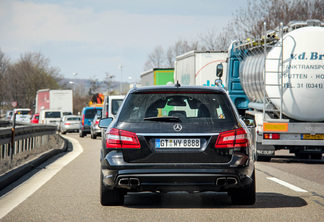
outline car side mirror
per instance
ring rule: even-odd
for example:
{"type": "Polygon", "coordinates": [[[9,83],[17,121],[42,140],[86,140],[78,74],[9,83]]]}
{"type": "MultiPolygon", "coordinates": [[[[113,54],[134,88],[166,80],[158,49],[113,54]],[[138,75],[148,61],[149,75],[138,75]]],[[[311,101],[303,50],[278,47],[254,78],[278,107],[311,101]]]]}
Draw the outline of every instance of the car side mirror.
{"type": "Polygon", "coordinates": [[[108,118],[101,119],[99,122],[99,127],[102,128],[108,128],[111,123],[113,120],[113,118],[112,117],[108,117],[108,118]]]}

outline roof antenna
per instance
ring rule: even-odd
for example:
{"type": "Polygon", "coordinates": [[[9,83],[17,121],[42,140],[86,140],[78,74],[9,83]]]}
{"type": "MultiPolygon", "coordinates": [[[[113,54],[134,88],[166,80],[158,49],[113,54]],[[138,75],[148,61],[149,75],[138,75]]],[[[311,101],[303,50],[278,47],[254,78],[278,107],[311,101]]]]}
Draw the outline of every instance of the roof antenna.
{"type": "Polygon", "coordinates": [[[177,81],[177,82],[174,86],[178,88],[179,87],[181,86],[178,80],[177,81]]]}

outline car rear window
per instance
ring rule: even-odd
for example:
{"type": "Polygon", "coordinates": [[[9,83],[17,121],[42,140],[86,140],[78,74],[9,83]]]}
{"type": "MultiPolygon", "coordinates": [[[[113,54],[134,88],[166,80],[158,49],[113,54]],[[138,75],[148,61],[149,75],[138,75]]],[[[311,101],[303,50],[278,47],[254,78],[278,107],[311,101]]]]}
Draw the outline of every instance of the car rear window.
{"type": "Polygon", "coordinates": [[[181,122],[201,122],[201,121],[213,123],[220,122],[235,122],[234,112],[233,111],[227,97],[223,94],[201,93],[157,93],[129,94],[118,121],[125,122],[147,122],[149,118],[160,117],[169,117],[174,116],[179,117],[181,122]]]}
{"type": "Polygon", "coordinates": [[[80,118],[76,117],[71,117],[67,118],[67,121],[80,121],[80,118]]]}
{"type": "Polygon", "coordinates": [[[61,118],[61,112],[45,112],[45,118],[61,118]]]}
{"type": "Polygon", "coordinates": [[[98,115],[101,115],[101,109],[89,109],[85,110],[85,118],[88,119],[93,119],[96,114],[98,113],[98,115]]]}
{"type": "Polygon", "coordinates": [[[16,113],[19,115],[30,115],[31,113],[31,111],[25,110],[18,110],[16,113]]]}

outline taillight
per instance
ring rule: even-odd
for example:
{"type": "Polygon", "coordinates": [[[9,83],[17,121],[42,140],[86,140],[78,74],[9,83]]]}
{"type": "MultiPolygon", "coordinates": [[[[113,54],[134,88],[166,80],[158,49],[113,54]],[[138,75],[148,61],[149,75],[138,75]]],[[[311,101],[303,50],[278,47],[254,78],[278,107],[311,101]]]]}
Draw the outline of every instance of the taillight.
{"type": "Polygon", "coordinates": [[[280,134],[276,133],[264,133],[263,136],[264,139],[272,139],[276,140],[280,139],[280,134]]]}
{"type": "Polygon", "coordinates": [[[84,124],[85,113],[84,115],[83,113],[82,118],[82,122],[81,122],[83,126],[84,124]]]}
{"type": "Polygon", "coordinates": [[[239,128],[239,129],[232,130],[224,132],[221,132],[218,137],[215,146],[215,148],[241,148],[248,147],[248,143],[247,134],[243,128],[239,128]]]}
{"type": "Polygon", "coordinates": [[[106,148],[123,148],[138,149],[141,147],[137,136],[135,133],[127,131],[111,128],[106,134],[106,148]]]}
{"type": "Polygon", "coordinates": [[[71,123],[65,123],[65,125],[71,125],[71,123]]]}
{"type": "Polygon", "coordinates": [[[99,120],[96,120],[95,123],[95,125],[98,125],[99,124],[99,120]]]}

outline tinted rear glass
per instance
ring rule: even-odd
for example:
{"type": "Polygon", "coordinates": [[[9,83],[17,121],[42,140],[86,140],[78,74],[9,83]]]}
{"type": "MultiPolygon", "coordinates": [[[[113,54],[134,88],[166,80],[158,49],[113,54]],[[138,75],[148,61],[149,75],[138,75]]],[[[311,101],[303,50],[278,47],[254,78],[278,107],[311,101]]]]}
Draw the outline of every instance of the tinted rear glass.
{"type": "Polygon", "coordinates": [[[67,121],[80,121],[80,118],[78,117],[71,117],[67,118],[67,121]]]}
{"type": "Polygon", "coordinates": [[[31,115],[31,111],[25,110],[18,110],[16,113],[19,115],[31,115]]]}
{"type": "Polygon", "coordinates": [[[204,122],[214,124],[212,123],[226,122],[234,125],[236,123],[234,113],[226,95],[222,94],[194,93],[182,93],[176,94],[164,93],[154,93],[150,94],[130,94],[127,99],[119,118],[119,121],[124,122],[134,122],[141,123],[150,121],[148,118],[178,116],[181,122],[194,122],[199,123],[204,122]]]}
{"type": "Polygon", "coordinates": [[[96,114],[98,113],[98,115],[101,115],[101,109],[89,109],[85,110],[85,118],[88,119],[93,119],[96,114]]]}
{"type": "Polygon", "coordinates": [[[61,112],[45,112],[45,118],[61,118],[61,112]]]}

